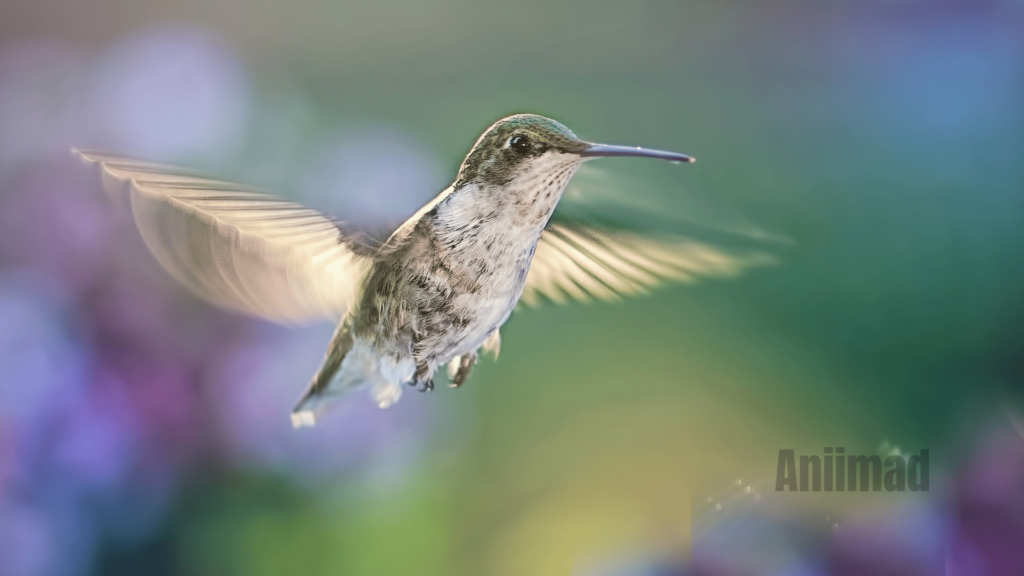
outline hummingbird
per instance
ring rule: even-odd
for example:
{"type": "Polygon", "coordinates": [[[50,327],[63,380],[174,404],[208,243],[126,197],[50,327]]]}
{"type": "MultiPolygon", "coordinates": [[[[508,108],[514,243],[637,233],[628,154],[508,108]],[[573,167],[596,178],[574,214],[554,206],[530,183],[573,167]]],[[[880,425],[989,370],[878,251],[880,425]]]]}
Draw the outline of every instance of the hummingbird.
{"type": "Polygon", "coordinates": [[[734,276],[747,267],[770,262],[763,254],[738,256],[683,236],[636,232],[581,219],[552,217],[570,180],[584,162],[601,157],[644,157],[689,164],[696,160],[684,154],[645,148],[598,144],[582,140],[558,121],[534,114],[518,114],[499,119],[481,134],[462,162],[455,181],[380,242],[327,215],[254,187],[212,178],[191,170],[91,151],[74,150],[87,165],[98,165],[106,192],[128,202],[144,242],[165,270],[200,297],[223,307],[281,323],[300,324],[322,318],[338,322],[323,361],[290,415],[294,427],[311,426],[328,403],[354,390],[365,389],[381,409],[398,401],[406,385],[433,391],[435,371],[445,365],[452,388],[465,383],[480,354],[500,351],[500,330],[519,302],[612,299],[643,292],[665,281],[689,282],[699,276],[734,276]]]}

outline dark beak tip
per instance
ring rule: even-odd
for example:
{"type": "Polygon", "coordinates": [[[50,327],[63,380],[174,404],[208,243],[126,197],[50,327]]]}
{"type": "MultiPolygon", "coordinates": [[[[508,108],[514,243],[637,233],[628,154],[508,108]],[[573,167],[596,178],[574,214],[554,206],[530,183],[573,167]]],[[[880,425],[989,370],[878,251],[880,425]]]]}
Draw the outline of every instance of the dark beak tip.
{"type": "Polygon", "coordinates": [[[645,157],[666,160],[677,163],[693,163],[697,159],[680,153],[636,147],[632,147],[600,144],[590,144],[581,155],[585,157],[599,157],[620,156],[645,157]]]}

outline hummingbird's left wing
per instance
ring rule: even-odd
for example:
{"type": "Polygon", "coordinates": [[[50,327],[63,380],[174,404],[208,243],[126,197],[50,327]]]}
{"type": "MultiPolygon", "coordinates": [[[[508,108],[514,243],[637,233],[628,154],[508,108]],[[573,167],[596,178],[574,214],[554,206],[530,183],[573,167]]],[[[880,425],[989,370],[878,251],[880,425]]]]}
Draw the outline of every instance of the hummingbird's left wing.
{"type": "Polygon", "coordinates": [[[590,220],[568,218],[563,216],[552,220],[542,234],[537,246],[521,299],[527,305],[536,306],[544,297],[560,304],[569,299],[587,301],[591,299],[610,300],[642,293],[664,282],[691,283],[701,278],[727,278],[737,276],[750,267],[774,263],[775,259],[769,253],[755,249],[737,249],[677,234],[635,230],[590,220]]]}
{"type": "Polygon", "coordinates": [[[362,276],[369,266],[368,249],[360,246],[353,235],[343,233],[336,223],[319,212],[245,185],[208,178],[187,169],[87,151],[75,151],[87,165],[98,165],[106,191],[116,201],[128,201],[138,228],[148,248],[167,272],[199,296],[223,307],[282,323],[299,323],[319,319],[339,320],[352,307],[362,276]]]}

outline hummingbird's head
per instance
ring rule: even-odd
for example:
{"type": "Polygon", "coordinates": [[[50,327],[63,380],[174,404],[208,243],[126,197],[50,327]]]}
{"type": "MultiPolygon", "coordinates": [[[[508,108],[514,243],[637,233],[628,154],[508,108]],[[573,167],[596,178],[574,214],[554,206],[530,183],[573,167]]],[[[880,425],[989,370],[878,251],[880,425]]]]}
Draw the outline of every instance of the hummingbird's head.
{"type": "Polygon", "coordinates": [[[515,181],[579,163],[588,144],[577,138],[568,128],[558,122],[538,115],[528,114],[519,114],[504,118],[494,123],[480,136],[460,167],[456,186],[471,183],[494,186],[508,186],[515,181]]]}
{"type": "Polygon", "coordinates": [[[480,136],[460,167],[456,188],[469,183],[494,186],[518,188],[522,185],[543,185],[548,182],[564,185],[578,166],[587,159],[603,156],[645,156],[680,162],[692,162],[693,158],[680,154],[633,147],[603,145],[583,141],[561,123],[542,116],[531,114],[518,114],[498,120],[480,136]]]}
{"type": "Polygon", "coordinates": [[[690,157],[680,154],[640,148],[594,144],[580,139],[567,128],[554,120],[533,114],[518,114],[498,120],[481,135],[461,165],[450,203],[473,205],[471,209],[460,209],[460,213],[471,214],[485,210],[495,214],[494,205],[516,207],[514,219],[531,224],[546,222],[570,179],[582,162],[599,156],[646,156],[681,162],[693,162],[690,157]]]}

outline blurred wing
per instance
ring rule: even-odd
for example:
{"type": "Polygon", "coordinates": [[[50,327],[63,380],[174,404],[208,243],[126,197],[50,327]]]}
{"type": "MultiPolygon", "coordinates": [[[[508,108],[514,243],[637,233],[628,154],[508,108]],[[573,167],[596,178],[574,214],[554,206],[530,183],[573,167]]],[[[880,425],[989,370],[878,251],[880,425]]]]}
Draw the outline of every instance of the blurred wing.
{"type": "Polygon", "coordinates": [[[551,222],[542,234],[537,246],[521,300],[531,306],[538,305],[542,296],[558,303],[564,303],[567,298],[583,301],[592,299],[609,300],[641,293],[664,282],[692,283],[701,278],[729,278],[738,276],[749,267],[774,263],[774,258],[769,254],[758,251],[729,250],[701,241],[673,234],[654,234],[618,229],[563,219],[551,222]]]}
{"type": "Polygon", "coordinates": [[[353,304],[362,277],[369,265],[368,255],[342,234],[337,225],[319,212],[239,184],[205,178],[185,169],[84,151],[75,151],[86,164],[99,166],[106,192],[117,199],[128,197],[136,224],[148,248],[171,275],[201,297],[220,306],[283,323],[297,323],[320,319],[339,320],[353,304]]]}

